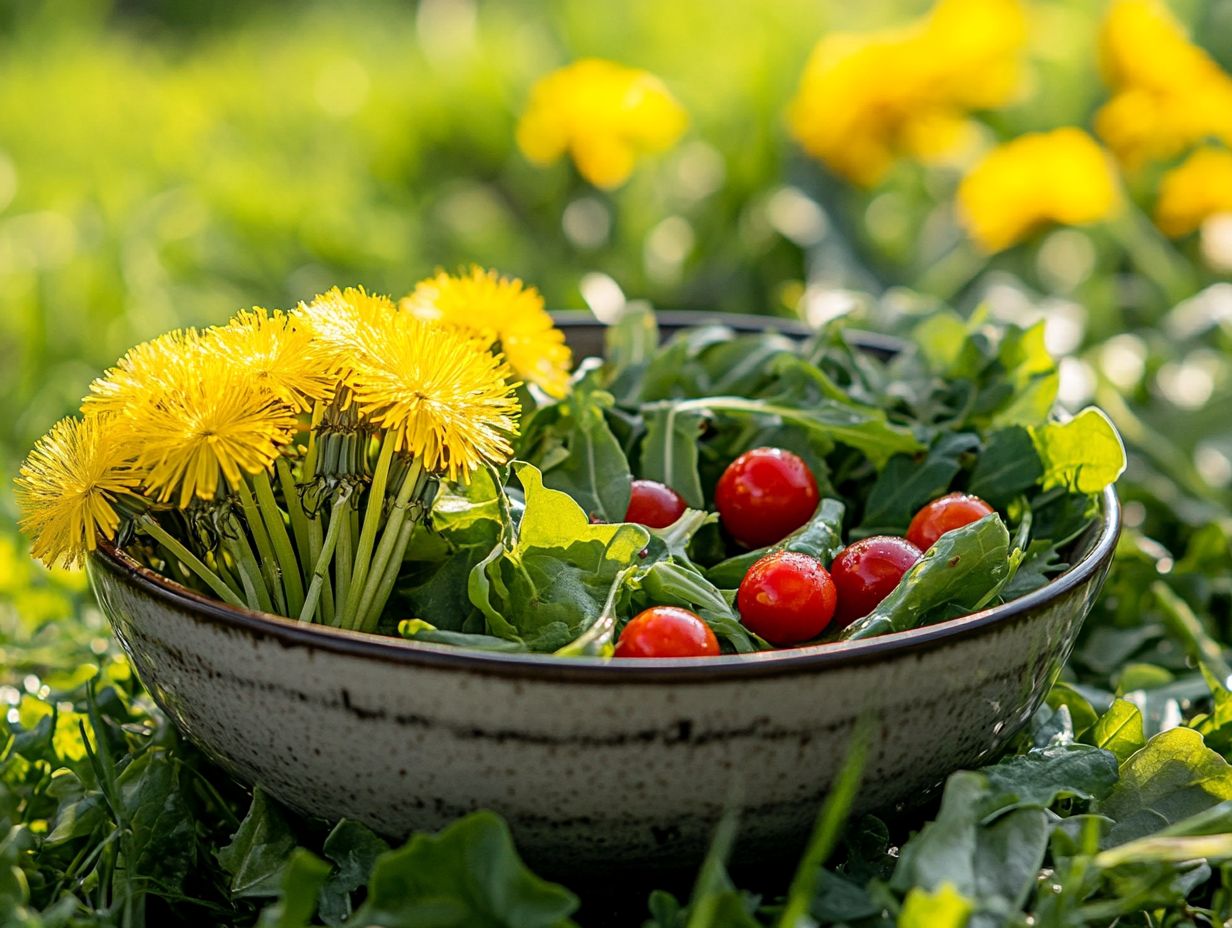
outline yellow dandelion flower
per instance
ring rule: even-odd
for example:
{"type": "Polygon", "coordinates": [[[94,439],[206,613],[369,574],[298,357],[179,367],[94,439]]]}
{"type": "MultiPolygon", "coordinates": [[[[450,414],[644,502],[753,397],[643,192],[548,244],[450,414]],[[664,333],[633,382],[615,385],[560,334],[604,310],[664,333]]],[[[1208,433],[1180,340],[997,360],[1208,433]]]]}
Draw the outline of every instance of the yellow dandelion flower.
{"type": "Polygon", "coordinates": [[[397,314],[397,308],[387,296],[366,293],[362,287],[342,290],[336,287],[318,296],[310,304],[301,304],[294,314],[297,321],[310,335],[314,362],[336,374],[345,372],[368,343],[364,333],[397,314]]]}
{"type": "Polygon", "coordinates": [[[1123,163],[1132,170],[1150,161],[1170,158],[1210,136],[1232,145],[1232,79],[1203,48],[1191,41],[1180,24],[1160,0],[1118,0],[1111,5],[1100,30],[1101,63],[1108,82],[1116,92],[1096,115],[1095,126],[1100,136],[1123,163]]]}
{"type": "Polygon", "coordinates": [[[401,308],[424,320],[438,320],[470,329],[492,343],[498,342],[510,365],[520,378],[537,384],[555,398],[567,394],[572,356],[562,333],[554,324],[537,289],[525,286],[519,279],[500,276],[496,271],[473,266],[469,272],[453,276],[442,271],[418,284],[412,293],[400,302],[401,308]]]}
{"type": "Polygon", "coordinates": [[[933,162],[969,146],[974,134],[968,115],[971,110],[998,107],[1012,100],[1021,82],[1021,54],[1026,38],[1025,16],[1020,0],[940,0],[928,16],[900,28],[865,34],[832,33],[821,40],[810,55],[788,114],[791,132],[804,149],[842,177],[867,187],[879,182],[897,159],[905,155],[933,162]]]}
{"type": "Polygon", "coordinates": [[[409,313],[399,313],[366,330],[366,345],[346,382],[362,415],[394,435],[396,450],[415,456],[429,472],[444,473],[452,480],[466,477],[484,462],[503,463],[513,454],[509,439],[515,434],[519,406],[510,381],[512,374],[504,360],[492,354],[487,343],[462,329],[425,321],[409,313]]]}
{"type": "Polygon", "coordinates": [[[602,188],[616,188],[628,179],[640,155],[667,150],[682,136],[688,120],[685,111],[658,78],[647,72],[600,59],[583,59],[541,77],[532,89],[529,103],[517,126],[517,144],[525,156],[535,164],[548,165],[568,152],[580,173],[591,183],[602,188]]]}
{"type": "Polygon", "coordinates": [[[1021,0],[940,0],[929,15],[921,54],[937,58],[938,84],[945,98],[966,109],[993,109],[1011,103],[1019,93],[1023,82],[1024,66],[1023,57],[1029,36],[1026,9],[1021,0]]]}
{"type": "Polygon", "coordinates": [[[186,508],[194,499],[211,500],[218,495],[220,483],[237,486],[245,473],[256,474],[268,469],[298,430],[293,408],[279,401],[257,381],[221,356],[204,356],[158,401],[129,409],[125,431],[131,437],[138,467],[145,473],[145,488],[163,502],[177,497],[179,507],[186,508]]]}
{"type": "Polygon", "coordinates": [[[265,388],[280,401],[300,411],[309,411],[315,401],[329,399],[336,380],[321,364],[312,352],[313,330],[301,318],[279,311],[270,312],[262,307],[238,312],[226,326],[213,328],[207,334],[208,349],[226,359],[230,364],[265,388]]]}
{"type": "Polygon", "coordinates": [[[131,348],[114,366],[90,385],[90,392],[82,401],[82,412],[88,416],[101,414],[122,415],[130,405],[150,402],[151,398],[177,386],[185,368],[191,368],[203,351],[203,337],[197,330],[189,328],[172,331],[131,348]]]}
{"type": "Polygon", "coordinates": [[[97,415],[82,419],[64,418],[36,443],[16,477],[16,496],[20,512],[20,528],[32,539],[32,554],[49,567],[78,567],[87,553],[95,550],[98,537],[113,538],[121,520],[115,506],[125,496],[132,496],[137,479],[124,444],[115,438],[111,416],[97,415]]]}
{"type": "Polygon", "coordinates": [[[1164,175],[1161,181],[1156,209],[1156,221],[1162,231],[1169,236],[1178,237],[1197,230],[1208,217],[1224,213],[1232,214],[1232,151],[1208,147],[1199,148],[1180,165],[1164,175]]]}
{"type": "Polygon", "coordinates": [[[1119,196],[1115,175],[1106,154],[1090,136],[1077,128],[1063,128],[1052,131],[1025,135],[992,150],[963,179],[958,190],[958,213],[969,234],[984,251],[996,252],[1016,244],[1038,228],[1053,223],[1068,225],[1088,224],[1108,218],[1119,208],[1119,196]]]}

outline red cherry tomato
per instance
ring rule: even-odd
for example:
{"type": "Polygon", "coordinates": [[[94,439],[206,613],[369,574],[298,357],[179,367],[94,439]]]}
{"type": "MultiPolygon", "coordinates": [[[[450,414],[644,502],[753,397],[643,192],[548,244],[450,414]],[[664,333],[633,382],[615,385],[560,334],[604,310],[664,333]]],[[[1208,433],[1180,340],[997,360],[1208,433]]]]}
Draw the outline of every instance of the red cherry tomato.
{"type": "Polygon", "coordinates": [[[912,567],[921,556],[921,551],[907,539],[896,536],[872,536],[853,543],[842,551],[831,564],[830,572],[837,591],[838,601],[837,617],[843,627],[870,613],[898,584],[905,572],[912,567]]]}
{"type": "Polygon", "coordinates": [[[836,608],[836,589],[830,575],[818,560],[802,553],[779,551],[765,556],[753,564],[741,582],[737,594],[737,605],[744,625],[771,643],[778,645],[796,644],[817,637],[831,620],[836,608]]]}
{"type": "Polygon", "coordinates": [[[819,496],[816,480],[803,460],[791,452],[775,448],[757,448],[744,453],[729,465],[716,484],[715,503],[724,526],[734,539],[748,548],[757,548],[778,542],[808,521],[818,506],[819,496]]]}
{"type": "Polygon", "coordinates": [[[630,498],[624,521],[637,523],[652,528],[664,528],[674,523],[685,511],[687,507],[685,500],[670,487],[653,480],[633,480],[630,498]]]}
{"type": "Polygon", "coordinates": [[[626,624],[615,648],[615,657],[646,658],[717,656],[720,652],[719,644],[712,630],[699,616],[685,609],[667,606],[655,606],[641,612],[626,624]]]}
{"type": "Polygon", "coordinates": [[[951,493],[927,504],[916,513],[911,522],[906,536],[908,540],[922,551],[926,551],[945,533],[974,522],[994,512],[993,508],[979,497],[961,493],[951,493]]]}

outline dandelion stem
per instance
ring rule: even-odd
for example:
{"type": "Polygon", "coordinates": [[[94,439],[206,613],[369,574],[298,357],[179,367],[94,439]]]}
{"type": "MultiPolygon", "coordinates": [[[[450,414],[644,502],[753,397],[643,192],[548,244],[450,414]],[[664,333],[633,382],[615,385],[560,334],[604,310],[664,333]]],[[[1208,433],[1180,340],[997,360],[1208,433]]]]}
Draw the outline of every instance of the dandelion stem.
{"type": "Polygon", "coordinates": [[[1108,224],[1111,234],[1126,251],[1137,269],[1157,286],[1169,304],[1175,305],[1197,292],[1197,285],[1192,270],[1172,245],[1157,230],[1151,222],[1135,205],[1127,203],[1122,215],[1108,224]]]}
{"type": "Polygon", "coordinates": [[[302,475],[306,482],[310,482],[316,475],[316,466],[319,445],[318,441],[317,430],[324,417],[326,407],[324,403],[318,401],[314,403],[311,419],[311,424],[308,434],[308,443],[303,465],[302,475]]]}
{"type": "MultiPolygon", "coordinates": [[[[243,587],[248,608],[257,611],[269,611],[268,605],[262,605],[262,597],[258,594],[258,589],[266,594],[264,599],[268,600],[268,592],[264,590],[264,586],[253,580],[243,560],[238,560],[236,565],[243,587]]],[[[250,563],[249,567],[256,566],[250,563]]]]}
{"type": "Polygon", "coordinates": [[[286,595],[287,615],[297,615],[303,606],[304,592],[302,581],[302,570],[293,550],[282,512],[275,499],[268,471],[261,471],[254,480],[258,503],[273,545],[274,550],[282,569],[282,580],[286,595]]]}
{"type": "MultiPolygon", "coordinates": [[[[285,457],[279,457],[276,462],[276,472],[285,502],[293,533],[296,552],[300,557],[306,557],[310,549],[308,534],[308,519],[303,507],[289,462],[285,457]]],[[[312,561],[301,564],[305,571],[304,582],[308,584],[310,575],[306,573],[312,561]]]]}
{"type": "Polygon", "coordinates": [[[402,524],[394,549],[395,556],[387,563],[374,589],[375,593],[368,610],[359,624],[359,630],[370,632],[376,630],[377,624],[389,598],[401,569],[403,556],[419,520],[407,519],[402,524]]]}
{"type": "MultiPolygon", "coordinates": [[[[323,504],[318,501],[316,514],[309,519],[305,513],[307,533],[307,553],[308,563],[315,564],[320,554],[323,542],[323,533],[319,506],[323,504]]],[[[321,605],[323,619],[330,624],[334,624],[335,609],[330,579],[327,575],[324,584],[323,597],[321,605]]]]}
{"type": "Polygon", "coordinates": [[[396,435],[391,431],[385,434],[374,473],[351,576],[351,583],[341,621],[344,627],[353,628],[358,621],[359,599],[367,579],[371,559],[384,506],[386,486],[396,441],[396,435]]]}
{"type": "Polygon", "coordinates": [[[224,545],[229,549],[236,562],[237,569],[249,595],[251,608],[269,612],[273,610],[269,593],[258,579],[261,575],[256,559],[243,528],[233,516],[230,524],[234,534],[225,537],[224,545]],[[255,589],[248,591],[250,583],[255,585],[255,589]],[[255,605],[250,601],[255,597],[255,605]]]}
{"type": "Polygon", "coordinates": [[[265,585],[275,608],[279,613],[287,614],[287,603],[283,593],[283,588],[279,565],[274,556],[269,537],[265,529],[261,514],[246,481],[241,479],[236,487],[236,494],[240,500],[245,519],[251,532],[260,557],[261,574],[265,579],[265,585]]]}
{"type": "Polygon", "coordinates": [[[233,590],[194,554],[177,539],[166,531],[148,512],[138,519],[138,523],[147,534],[154,538],[178,559],[182,565],[198,576],[220,599],[232,605],[243,606],[242,602],[233,590]]]}
{"type": "Polygon", "coordinates": [[[342,523],[347,520],[344,508],[348,502],[349,493],[345,490],[339,494],[331,509],[329,528],[325,536],[320,555],[315,564],[312,577],[299,618],[300,622],[310,622],[315,612],[324,584],[328,579],[329,562],[333,555],[342,523]]]}
{"type": "MultiPolygon", "coordinates": [[[[396,572],[406,545],[399,546],[411,504],[416,506],[428,482],[419,459],[414,459],[400,487],[372,564],[372,568],[359,601],[356,627],[369,631],[369,615],[375,603],[382,609],[385,601],[378,601],[378,591],[384,584],[385,573],[392,567],[396,572]],[[394,558],[395,551],[399,556],[394,558]]],[[[418,520],[412,517],[409,521],[409,528],[413,529],[418,520]]],[[[409,544],[409,532],[406,539],[409,544]]]]}
{"type": "Polygon", "coordinates": [[[345,605],[350,590],[351,570],[353,562],[356,511],[349,507],[334,516],[340,524],[340,530],[334,562],[335,566],[335,603],[330,620],[332,625],[339,626],[345,623],[345,605]]]}

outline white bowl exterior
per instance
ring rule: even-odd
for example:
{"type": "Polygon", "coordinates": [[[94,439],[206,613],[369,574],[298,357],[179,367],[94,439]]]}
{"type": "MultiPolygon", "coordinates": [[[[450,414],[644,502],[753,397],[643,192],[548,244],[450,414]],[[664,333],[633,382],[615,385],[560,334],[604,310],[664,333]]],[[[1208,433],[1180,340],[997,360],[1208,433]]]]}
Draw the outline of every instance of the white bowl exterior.
{"type": "Polygon", "coordinates": [[[853,664],[742,676],[695,674],[673,682],[574,678],[539,667],[520,674],[383,659],[305,643],[205,616],[189,600],[152,596],[119,563],[93,563],[91,572],[97,594],[145,686],[187,735],[224,766],[294,808],[327,819],[352,817],[391,837],[441,827],[465,812],[487,807],[505,815],[525,856],[541,867],[578,871],[695,863],[703,853],[718,819],[729,802],[741,811],[740,853],[751,856],[803,840],[845,756],[847,741],[860,716],[872,716],[872,743],[858,804],[864,810],[917,799],[954,769],[989,759],[1026,722],[1055,678],[1102,581],[1106,565],[1044,606],[941,642],[861,658],[853,664]]]}

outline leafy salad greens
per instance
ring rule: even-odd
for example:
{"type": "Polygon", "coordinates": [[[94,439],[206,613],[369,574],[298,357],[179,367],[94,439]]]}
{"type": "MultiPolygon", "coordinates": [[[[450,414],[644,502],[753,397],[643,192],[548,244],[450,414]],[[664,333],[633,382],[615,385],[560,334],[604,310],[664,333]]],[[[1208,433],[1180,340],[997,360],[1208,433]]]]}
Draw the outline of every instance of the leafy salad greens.
{"type": "Polygon", "coordinates": [[[1124,448],[1108,417],[1092,407],[1063,422],[1054,419],[1059,369],[1044,347],[1043,327],[994,326],[978,314],[970,321],[946,312],[925,317],[894,354],[866,351],[837,324],[798,341],[773,330],[746,335],[719,324],[683,329],[663,339],[653,312],[633,309],[607,330],[605,358],[582,361],[567,398],[529,402],[514,464],[437,495],[430,530],[417,533],[389,614],[407,616],[398,629],[408,639],[492,650],[607,656],[625,622],[650,605],[682,606],[702,617],[729,653],[771,647],[742,623],[734,599],[748,567],[773,550],[804,553],[828,565],[847,543],[875,535],[903,535],[918,508],[952,490],[968,490],[999,511],[942,536],[870,614],[822,637],[864,638],[957,617],[1036,590],[1065,569],[1076,543],[1099,516],[1099,495],[1125,468],[1124,448]],[[758,446],[786,449],[805,461],[819,488],[820,501],[808,522],[770,546],[749,551],[727,536],[715,514],[714,484],[733,459],[758,446]],[[675,491],[689,507],[673,524],[660,529],[623,521],[635,478],[658,481],[675,491]]]}

